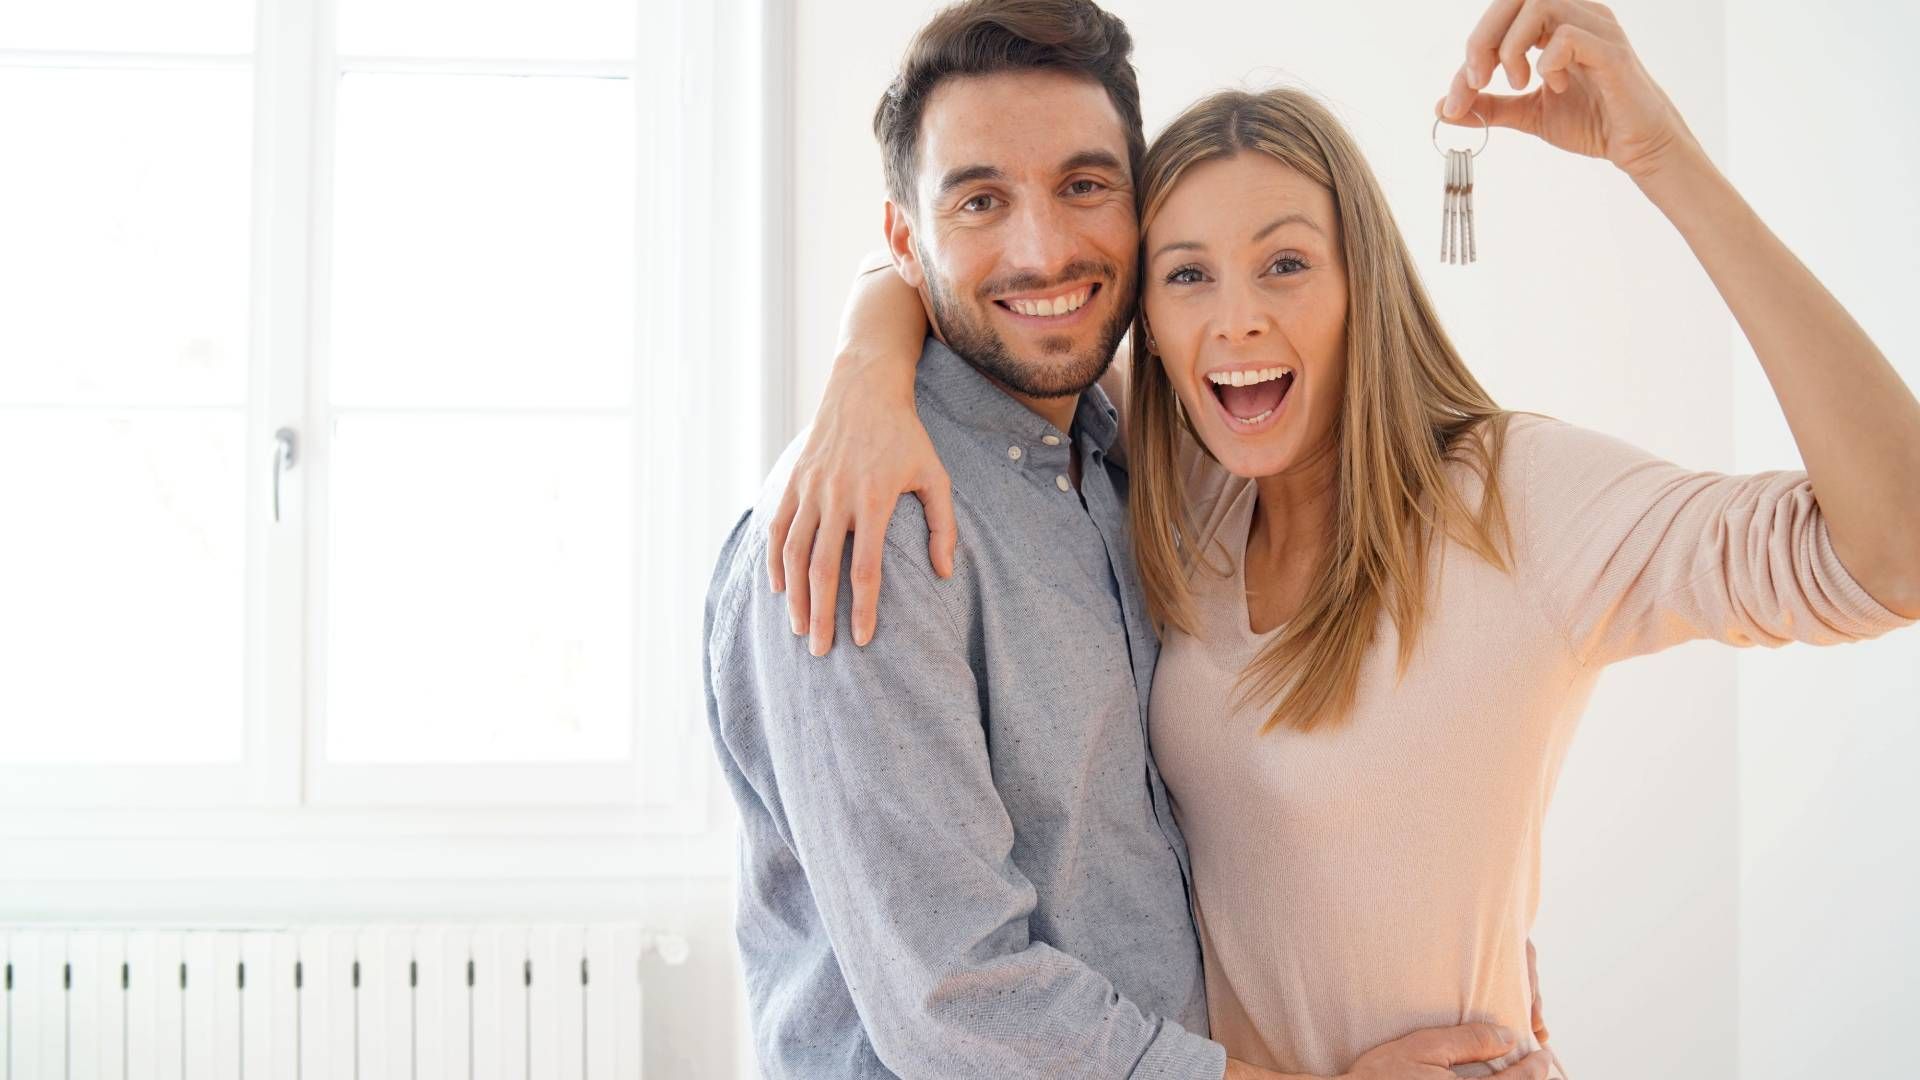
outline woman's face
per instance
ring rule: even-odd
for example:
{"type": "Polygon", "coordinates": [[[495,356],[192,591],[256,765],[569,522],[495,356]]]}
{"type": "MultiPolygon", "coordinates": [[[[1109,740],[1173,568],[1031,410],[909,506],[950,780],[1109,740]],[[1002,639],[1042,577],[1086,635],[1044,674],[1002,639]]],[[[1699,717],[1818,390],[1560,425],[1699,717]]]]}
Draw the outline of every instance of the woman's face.
{"type": "Polygon", "coordinates": [[[1147,231],[1142,297],[1152,340],[1174,388],[1205,445],[1231,473],[1248,477],[1272,476],[1320,461],[1330,451],[1345,384],[1347,281],[1331,192],[1263,153],[1243,152],[1193,167],[1175,184],[1147,231]]]}

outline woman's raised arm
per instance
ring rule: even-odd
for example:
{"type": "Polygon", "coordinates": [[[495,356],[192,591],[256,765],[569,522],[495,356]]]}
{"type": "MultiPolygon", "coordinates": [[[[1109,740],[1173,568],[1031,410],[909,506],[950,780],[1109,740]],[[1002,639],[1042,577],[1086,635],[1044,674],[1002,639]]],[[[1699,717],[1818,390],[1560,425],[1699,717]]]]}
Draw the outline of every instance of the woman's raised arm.
{"type": "Polygon", "coordinates": [[[874,634],[885,535],[899,495],[912,492],[921,500],[929,526],[928,556],[936,574],[951,576],[957,539],[950,481],[914,408],[914,377],[928,327],[919,295],[897,275],[883,254],[864,261],[843,314],[837,358],[814,421],[770,527],[768,558],[772,588],[786,591],[794,634],[809,634],[811,653],[824,656],[832,644],[841,565],[848,532],[854,537],[849,577],[853,592],[852,628],[855,644],[864,646],[874,634]]]}
{"type": "Polygon", "coordinates": [[[1575,153],[1606,158],[1626,172],[1681,233],[1730,308],[1766,372],[1799,449],[1836,554],[1850,575],[1882,606],[1908,619],[1920,614],[1920,402],[1849,313],[1766,225],[1709,158],[1663,91],[1652,81],[1609,8],[1580,0],[1496,0],[1468,39],[1466,62],[1435,111],[1446,118],[1463,118],[1474,108],[1491,124],[1521,130],[1575,153]],[[1530,81],[1528,52],[1536,47],[1543,87],[1520,97],[1480,93],[1501,66],[1516,89],[1530,81]]]}

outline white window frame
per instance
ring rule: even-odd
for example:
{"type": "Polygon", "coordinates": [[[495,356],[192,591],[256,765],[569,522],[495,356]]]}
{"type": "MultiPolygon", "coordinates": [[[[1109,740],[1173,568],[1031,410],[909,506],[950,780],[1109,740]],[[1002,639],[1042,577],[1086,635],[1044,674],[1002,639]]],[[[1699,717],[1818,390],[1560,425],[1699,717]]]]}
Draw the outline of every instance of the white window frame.
{"type": "MultiPolygon", "coordinates": [[[[639,238],[635,470],[648,495],[636,515],[636,726],[632,764],[367,766],[323,761],[318,643],[305,640],[326,583],[309,539],[322,534],[329,417],[323,400],[334,71],[330,0],[257,0],[254,57],[3,52],[0,61],[117,66],[253,65],[255,78],[247,497],[245,761],[218,765],[0,765],[0,881],[198,881],[221,877],[592,878],[723,873],[726,797],[715,783],[698,682],[700,601],[718,544],[787,432],[788,222],[781,183],[788,164],[789,0],[639,0],[637,60],[615,65],[634,82],[643,128],[655,133],[637,156],[639,238]],[[280,426],[299,432],[298,461],[282,480],[282,523],[271,522],[270,447],[280,426]],[[683,431],[689,402],[710,417],[739,416],[744,386],[759,420],[683,431]],[[756,274],[743,275],[714,254],[747,249],[766,255],[756,274]],[[654,526],[647,505],[672,521],[700,523],[697,539],[654,526]],[[672,703],[647,696],[662,681],[695,691],[672,703]],[[648,620],[643,612],[682,612],[677,618],[648,620]]],[[[606,64],[385,59],[349,60],[349,71],[449,70],[601,74],[606,64]]]]}

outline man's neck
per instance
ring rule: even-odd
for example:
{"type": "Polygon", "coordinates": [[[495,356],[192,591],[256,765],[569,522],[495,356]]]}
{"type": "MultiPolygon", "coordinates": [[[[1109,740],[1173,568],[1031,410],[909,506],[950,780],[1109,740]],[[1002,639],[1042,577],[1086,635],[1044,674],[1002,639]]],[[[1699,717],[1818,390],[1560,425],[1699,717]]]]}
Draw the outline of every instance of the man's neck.
{"type": "Polygon", "coordinates": [[[999,381],[987,376],[1002,391],[1064,433],[1070,431],[1080,397],[1078,393],[1057,397],[1036,397],[1011,390],[999,381]]]}
{"type": "MultiPolygon", "coordinates": [[[[1081,396],[1077,393],[1056,397],[1036,397],[1015,391],[971,361],[966,362],[998,389],[1064,433],[1069,432],[1081,396]]],[[[943,345],[952,348],[940,331],[931,306],[923,294],[922,298],[928,320],[930,334],[943,345]]]]}

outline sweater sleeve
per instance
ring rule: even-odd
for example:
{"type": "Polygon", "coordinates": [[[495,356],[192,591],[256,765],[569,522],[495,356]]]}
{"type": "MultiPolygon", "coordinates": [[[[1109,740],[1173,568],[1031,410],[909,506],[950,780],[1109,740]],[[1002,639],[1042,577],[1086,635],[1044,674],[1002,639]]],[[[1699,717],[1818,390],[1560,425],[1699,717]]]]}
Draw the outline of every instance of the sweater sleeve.
{"type": "Polygon", "coordinates": [[[1856,582],[1834,552],[1824,517],[1805,472],[1783,471],[1733,475],[1687,470],[1614,438],[1542,417],[1517,416],[1513,423],[1502,474],[1520,479],[1515,534],[1518,564],[1581,664],[1606,664],[1698,638],[1736,645],[1828,644],[1869,638],[1911,623],[1878,603],[1856,582]]]}

